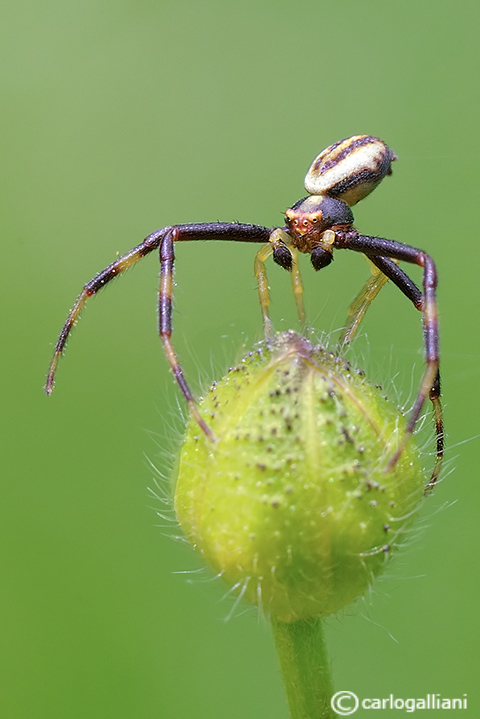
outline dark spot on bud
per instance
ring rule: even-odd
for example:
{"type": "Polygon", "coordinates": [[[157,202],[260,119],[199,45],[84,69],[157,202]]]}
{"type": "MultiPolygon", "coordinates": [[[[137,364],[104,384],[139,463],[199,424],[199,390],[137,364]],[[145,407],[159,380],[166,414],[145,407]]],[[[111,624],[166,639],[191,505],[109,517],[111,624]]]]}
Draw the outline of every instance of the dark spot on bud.
{"type": "Polygon", "coordinates": [[[347,441],[348,443],[353,444],[353,439],[345,426],[342,426],[341,429],[342,434],[347,441]]]}

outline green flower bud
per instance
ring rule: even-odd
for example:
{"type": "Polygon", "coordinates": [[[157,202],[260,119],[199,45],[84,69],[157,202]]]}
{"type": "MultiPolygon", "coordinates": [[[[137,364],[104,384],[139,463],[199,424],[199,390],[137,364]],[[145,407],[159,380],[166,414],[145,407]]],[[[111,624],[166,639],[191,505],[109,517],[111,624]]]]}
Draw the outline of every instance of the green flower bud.
{"type": "Polygon", "coordinates": [[[412,440],[392,470],[384,471],[404,433],[405,423],[399,411],[349,363],[291,331],[276,335],[246,357],[219,382],[214,384],[200,404],[200,414],[216,436],[216,443],[207,438],[193,419],[189,424],[180,459],[175,500],[177,517],[188,539],[212,569],[246,599],[261,606],[263,612],[282,622],[313,618],[337,612],[365,592],[401,541],[422,499],[425,478],[412,440]]]}

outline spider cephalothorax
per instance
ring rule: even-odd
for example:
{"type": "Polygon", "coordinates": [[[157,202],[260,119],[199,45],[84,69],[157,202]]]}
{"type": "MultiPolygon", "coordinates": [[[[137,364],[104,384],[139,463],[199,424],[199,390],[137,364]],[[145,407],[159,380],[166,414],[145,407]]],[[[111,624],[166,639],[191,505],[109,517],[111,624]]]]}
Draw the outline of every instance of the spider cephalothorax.
{"type": "Polygon", "coordinates": [[[286,227],[291,239],[291,246],[302,253],[310,253],[313,267],[318,270],[327,265],[333,258],[333,251],[334,231],[339,230],[347,230],[352,227],[353,215],[348,205],[343,201],[327,196],[308,196],[294,204],[285,214],[286,220],[286,227]]]}
{"type": "Polygon", "coordinates": [[[437,273],[433,259],[423,251],[402,243],[373,236],[361,235],[353,226],[352,206],[372,192],[385,176],[391,174],[391,164],[397,156],[381,139],[368,135],[356,135],[329,146],[315,158],[305,178],[305,187],[309,195],[295,203],[285,214],[285,226],[270,228],[251,224],[216,222],[185,224],[164,227],[150,234],[144,241],[108,266],[85,285],[68,316],[57,342],[47,378],[46,393],[52,393],[57,364],[68,337],[87,299],[116,277],[149,253],[158,249],[160,257],[159,332],[168,362],[194,417],[205,434],[214,442],[215,437],[199,413],[172,343],[172,297],[175,242],[191,240],[220,240],[261,243],[254,265],[265,332],[268,337],[273,331],[269,310],[269,291],[264,262],[270,257],[279,265],[291,273],[293,291],[300,319],[304,323],[303,291],[297,260],[298,252],[310,254],[313,269],[318,270],[330,265],[335,250],[348,249],[365,254],[373,266],[372,276],[352,304],[341,341],[344,345],[352,339],[366,310],[385,282],[390,279],[423,315],[426,367],[407,427],[405,438],[386,468],[395,464],[415,426],[427,396],[432,401],[437,435],[437,459],[428,487],[432,487],[438,476],[443,456],[443,423],[440,396],[438,325],[436,302],[437,273]],[[423,292],[398,265],[401,261],[419,265],[423,270],[423,292]]]}

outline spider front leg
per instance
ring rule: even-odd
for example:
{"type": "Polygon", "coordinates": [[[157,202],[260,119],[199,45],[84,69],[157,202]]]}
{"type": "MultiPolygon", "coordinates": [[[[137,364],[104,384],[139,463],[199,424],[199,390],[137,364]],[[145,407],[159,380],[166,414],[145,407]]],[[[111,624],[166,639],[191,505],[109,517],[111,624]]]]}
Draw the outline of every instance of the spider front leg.
{"type": "Polygon", "coordinates": [[[426,489],[430,490],[436,482],[439,475],[443,459],[444,443],[443,415],[440,398],[439,348],[438,335],[438,317],[436,297],[437,275],[435,264],[432,258],[423,251],[401,243],[376,237],[358,235],[356,231],[338,232],[335,245],[339,249],[351,249],[365,254],[385,274],[392,280],[423,314],[425,355],[427,364],[406,430],[405,435],[396,452],[389,462],[387,469],[396,463],[402,452],[409,437],[413,432],[426,399],[429,397],[433,405],[437,442],[436,461],[431,478],[426,489]],[[393,260],[405,261],[423,267],[423,295],[410,278],[396,265],[393,260]]]}
{"type": "Polygon", "coordinates": [[[174,227],[166,228],[160,247],[160,279],[159,302],[159,332],[165,353],[175,379],[188,404],[191,414],[206,436],[212,441],[216,439],[212,431],[201,417],[190,389],[183,373],[178,356],[172,342],[172,309],[174,258],[174,243],[179,241],[208,240],[220,240],[262,243],[270,236],[270,230],[261,226],[236,223],[224,223],[216,222],[179,225],[174,227]]]}
{"type": "Polygon", "coordinates": [[[48,373],[45,389],[47,394],[52,394],[57,365],[71,331],[77,321],[81,311],[88,298],[99,291],[109,282],[155,249],[160,248],[161,273],[159,307],[159,329],[166,356],[178,384],[196,420],[206,435],[213,440],[213,434],[200,416],[194,402],[192,394],[184,377],[178,358],[171,341],[172,324],[171,319],[172,307],[173,266],[174,262],[173,242],[183,240],[220,240],[259,243],[266,243],[272,231],[265,227],[249,224],[213,222],[215,223],[195,223],[163,228],[151,234],[139,245],[112,263],[85,285],[68,316],[58,339],[48,373]]]}
{"type": "Polygon", "coordinates": [[[70,311],[57,341],[47,376],[45,391],[48,396],[53,392],[56,372],[59,360],[64,350],[68,338],[79,317],[81,312],[89,297],[95,294],[108,283],[148,254],[159,247],[162,238],[165,232],[164,228],[151,234],[140,244],[110,264],[85,285],[70,311]]]}
{"type": "Polygon", "coordinates": [[[174,256],[174,242],[179,240],[179,228],[175,227],[168,230],[163,239],[160,246],[160,278],[159,301],[159,333],[165,354],[175,379],[188,404],[191,413],[206,436],[213,441],[216,439],[211,430],[200,415],[193,396],[185,379],[178,357],[171,340],[172,328],[172,303],[174,256]]]}
{"type": "Polygon", "coordinates": [[[270,296],[265,264],[266,261],[272,254],[275,262],[291,273],[291,283],[300,322],[304,326],[306,319],[303,301],[303,286],[298,264],[298,253],[290,244],[290,238],[283,229],[277,228],[272,231],[268,242],[257,253],[254,264],[254,271],[256,276],[265,335],[267,337],[271,336],[274,331],[269,312],[270,302],[270,296]]]}

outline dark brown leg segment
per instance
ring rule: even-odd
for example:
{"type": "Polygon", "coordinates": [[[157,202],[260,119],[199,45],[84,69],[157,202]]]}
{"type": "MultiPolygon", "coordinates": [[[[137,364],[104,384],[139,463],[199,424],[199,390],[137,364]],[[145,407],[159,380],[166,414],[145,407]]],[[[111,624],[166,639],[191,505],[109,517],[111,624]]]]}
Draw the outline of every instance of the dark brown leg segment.
{"type": "Polygon", "coordinates": [[[443,416],[440,398],[439,350],[438,333],[438,318],[436,297],[437,275],[435,264],[432,258],[421,250],[393,241],[381,238],[361,235],[355,232],[338,233],[335,245],[338,249],[352,249],[366,254],[399,288],[423,314],[424,339],[426,362],[426,367],[407,427],[405,435],[394,455],[388,463],[387,470],[395,464],[402,452],[409,437],[413,432],[427,397],[429,397],[433,405],[437,442],[436,463],[426,491],[431,490],[436,482],[439,475],[444,451],[444,439],[443,416]],[[409,262],[423,268],[423,296],[412,281],[394,263],[390,263],[388,258],[409,262]]]}
{"type": "Polygon", "coordinates": [[[160,279],[159,302],[159,333],[166,356],[175,379],[188,404],[190,410],[196,421],[202,430],[209,439],[215,440],[213,433],[201,417],[180,365],[178,356],[171,341],[172,327],[172,302],[174,259],[174,242],[178,240],[179,227],[171,228],[165,235],[160,246],[160,279]]]}
{"type": "MultiPolygon", "coordinates": [[[[118,276],[145,256],[160,246],[163,238],[175,228],[166,227],[152,233],[140,244],[113,262],[86,284],[74,304],[66,320],[56,344],[53,357],[49,368],[45,388],[47,395],[51,394],[53,390],[56,371],[59,359],[64,349],[67,340],[88,298],[95,294],[109,282],[118,276]]],[[[177,240],[218,240],[262,243],[267,242],[271,231],[265,227],[248,224],[215,222],[217,223],[201,223],[181,225],[177,227],[177,240]]]]}
{"type": "Polygon", "coordinates": [[[176,381],[186,400],[195,419],[208,438],[215,439],[212,432],[201,417],[185,378],[171,340],[172,328],[172,297],[174,258],[174,241],[217,240],[259,243],[267,243],[272,230],[264,227],[250,224],[216,222],[188,224],[163,228],[151,234],[139,245],[112,263],[85,285],[68,316],[57,341],[47,377],[45,389],[47,394],[52,394],[57,366],[67,340],[88,298],[95,294],[109,282],[155,249],[160,248],[160,256],[159,331],[164,350],[176,381]]]}
{"type": "Polygon", "coordinates": [[[182,225],[168,228],[165,233],[160,246],[160,279],[159,302],[159,332],[165,353],[175,379],[188,404],[190,410],[197,423],[208,438],[214,441],[216,437],[201,416],[185,377],[177,354],[172,342],[172,312],[174,257],[174,243],[179,241],[196,240],[228,240],[259,243],[265,243],[270,235],[270,230],[260,226],[240,224],[222,223],[182,225]]]}
{"type": "Polygon", "coordinates": [[[88,298],[95,294],[109,282],[158,247],[165,230],[162,229],[150,235],[139,245],[112,263],[86,284],[72,307],[55,346],[54,354],[48,372],[45,388],[45,392],[50,395],[54,388],[54,381],[58,362],[72,329],[75,325],[88,298]]]}

